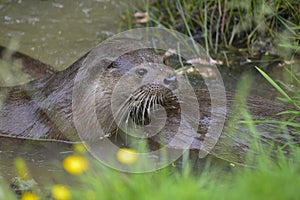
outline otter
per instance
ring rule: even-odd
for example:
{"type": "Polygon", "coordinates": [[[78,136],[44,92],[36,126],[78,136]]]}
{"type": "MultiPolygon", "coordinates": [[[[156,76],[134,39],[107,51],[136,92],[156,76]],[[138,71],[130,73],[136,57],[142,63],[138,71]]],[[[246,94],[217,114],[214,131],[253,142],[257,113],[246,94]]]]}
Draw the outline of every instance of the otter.
{"type": "MultiPolygon", "coordinates": [[[[138,132],[146,135],[139,137],[147,137],[151,146],[155,149],[162,145],[167,145],[171,148],[182,148],[186,140],[192,140],[188,148],[194,151],[203,151],[203,142],[212,119],[210,93],[205,89],[195,89],[196,100],[191,97],[190,101],[198,103],[200,116],[199,121],[191,109],[192,116],[181,116],[180,112],[182,104],[188,109],[188,105],[184,105],[176,96],[176,91],[184,92],[187,88],[180,88],[179,83],[186,83],[186,78],[182,75],[176,74],[171,67],[161,67],[164,63],[163,57],[152,49],[146,48],[141,41],[133,39],[128,43],[140,49],[123,54],[116,58],[99,55],[97,51],[91,50],[63,71],[46,74],[26,84],[14,87],[0,87],[0,95],[4,96],[0,114],[0,136],[12,138],[53,141],[73,142],[81,139],[89,141],[100,140],[104,137],[112,138],[122,132],[132,131],[139,127],[147,127],[152,130],[156,128],[150,125],[155,119],[155,114],[163,106],[166,118],[162,129],[164,130],[150,136],[144,131],[138,132]],[[76,113],[78,123],[91,127],[91,131],[79,136],[74,124],[74,96],[73,92],[77,82],[82,80],[82,84],[78,87],[79,94],[88,97],[80,100],[76,113]],[[177,135],[182,120],[184,121],[183,125],[187,131],[177,135]],[[94,109],[97,117],[95,122],[89,115],[94,109]],[[95,124],[100,124],[103,133],[97,133],[95,124]],[[190,124],[198,124],[196,129],[191,129],[190,124]],[[86,65],[93,66],[90,70],[84,70],[86,65]],[[84,76],[89,76],[88,82],[84,82],[84,76]],[[116,87],[118,83],[124,83],[124,85],[116,87]],[[174,138],[179,138],[174,142],[169,142],[174,138]]],[[[242,127],[227,124],[218,142],[210,153],[220,158],[237,163],[243,162],[246,154],[249,150],[252,136],[242,127]]],[[[289,107],[285,104],[257,97],[249,97],[246,102],[254,120],[258,120],[267,117],[272,117],[289,107]]],[[[277,143],[284,145],[289,138],[283,134],[273,134],[278,127],[270,124],[259,124],[263,143],[273,149],[277,143]]],[[[124,51],[129,46],[124,46],[124,41],[120,39],[108,44],[105,54],[109,55],[111,51],[124,51]]],[[[232,93],[226,92],[227,106],[231,108],[234,97],[232,93]]],[[[237,113],[230,112],[224,114],[221,108],[219,114],[229,119],[237,113]]],[[[300,142],[295,137],[293,141],[300,142]]]]}
{"type": "MultiPolygon", "coordinates": [[[[87,56],[92,53],[87,53],[81,58],[65,70],[58,72],[52,72],[44,77],[39,77],[35,80],[23,85],[15,87],[4,87],[0,88],[1,94],[6,96],[2,106],[0,117],[0,135],[6,137],[12,137],[28,139],[68,141],[76,141],[79,139],[74,128],[72,112],[72,94],[74,85],[74,81],[78,71],[84,63],[87,56]]],[[[97,89],[97,96],[98,106],[97,111],[99,116],[103,116],[99,119],[104,127],[108,128],[111,121],[113,121],[113,117],[109,110],[110,100],[114,84],[121,76],[133,66],[150,62],[163,64],[160,56],[152,51],[148,49],[133,52],[134,56],[126,54],[117,59],[102,71],[102,66],[97,69],[100,76],[100,71],[102,76],[96,78],[99,82],[97,89]]],[[[143,46],[138,42],[133,39],[131,44],[142,48],[143,46]]],[[[104,132],[113,132],[116,127],[112,126],[104,132]]],[[[122,45],[125,41],[116,41],[113,45],[122,45]]],[[[101,60],[96,64],[104,65],[107,60],[101,60]]],[[[166,77],[165,81],[171,81],[172,77],[166,77]]],[[[143,72],[141,68],[138,72],[140,76],[143,72]]],[[[20,57],[18,52],[16,57],[20,57]]],[[[89,135],[88,137],[94,138],[89,135]]]]}

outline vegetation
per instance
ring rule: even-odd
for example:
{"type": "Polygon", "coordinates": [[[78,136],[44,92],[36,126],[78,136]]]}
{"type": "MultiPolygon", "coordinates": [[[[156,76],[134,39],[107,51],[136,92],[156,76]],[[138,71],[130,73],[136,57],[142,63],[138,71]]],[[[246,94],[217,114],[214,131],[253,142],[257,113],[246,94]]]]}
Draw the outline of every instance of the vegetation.
{"type": "Polygon", "coordinates": [[[291,47],[289,52],[294,51],[299,52],[299,41],[300,43],[299,33],[300,15],[298,11],[300,7],[299,1],[284,1],[278,0],[274,1],[264,0],[251,1],[225,0],[215,0],[211,1],[201,0],[180,0],[172,1],[165,0],[161,1],[156,1],[152,4],[147,4],[144,9],[149,13],[150,17],[149,25],[153,26],[157,25],[176,30],[191,36],[197,41],[204,45],[211,53],[216,54],[224,49],[224,47],[231,48],[240,48],[240,50],[246,51],[251,55],[260,52],[278,53],[281,55],[287,55],[286,47],[291,47]],[[272,44],[276,50],[273,49],[272,44]]]}
{"type": "MultiPolygon", "coordinates": [[[[100,197],[104,199],[210,199],[240,199],[246,197],[249,199],[297,199],[300,194],[299,190],[300,180],[299,171],[300,173],[300,150],[298,146],[294,146],[293,153],[291,156],[287,157],[278,150],[278,156],[275,162],[270,155],[265,153],[261,153],[256,169],[237,166],[233,164],[228,164],[228,170],[222,169],[218,166],[206,164],[206,166],[199,171],[195,172],[188,167],[184,168],[180,171],[173,166],[151,173],[137,174],[128,174],[116,171],[100,164],[93,159],[87,161],[85,153],[75,151],[74,155],[66,157],[63,163],[63,167],[71,176],[75,176],[76,182],[69,185],[65,185],[58,183],[49,183],[49,189],[34,187],[24,192],[21,196],[22,200],[45,199],[50,199],[50,198],[63,200],[74,199],[97,199],[100,197]]],[[[10,195],[14,200],[12,192],[6,188],[2,188],[0,192],[3,196],[7,197],[10,195]]],[[[24,174],[24,168],[20,168],[18,173],[24,174]]],[[[28,180],[28,175],[21,177],[28,180]]],[[[250,127],[253,121],[248,121],[250,127]]]]}

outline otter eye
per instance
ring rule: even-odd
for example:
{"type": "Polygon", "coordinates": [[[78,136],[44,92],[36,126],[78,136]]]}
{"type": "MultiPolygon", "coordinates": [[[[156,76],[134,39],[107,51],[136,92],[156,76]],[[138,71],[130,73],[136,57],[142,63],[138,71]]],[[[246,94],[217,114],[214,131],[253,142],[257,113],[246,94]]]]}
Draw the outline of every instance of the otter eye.
{"type": "Polygon", "coordinates": [[[146,69],[142,68],[141,69],[137,69],[136,72],[137,75],[141,76],[145,75],[148,71],[146,69]]]}

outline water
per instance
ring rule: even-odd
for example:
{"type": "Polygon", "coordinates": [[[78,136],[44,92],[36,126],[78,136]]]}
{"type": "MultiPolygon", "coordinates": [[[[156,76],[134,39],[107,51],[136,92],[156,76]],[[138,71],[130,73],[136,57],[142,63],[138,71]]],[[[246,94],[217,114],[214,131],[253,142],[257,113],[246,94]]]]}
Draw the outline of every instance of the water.
{"type": "MultiPolygon", "coordinates": [[[[132,5],[115,0],[86,0],[82,1],[36,0],[2,0],[0,3],[0,45],[7,47],[12,47],[21,52],[52,66],[56,69],[61,70],[67,67],[89,50],[106,38],[120,32],[123,25],[122,16],[128,7],[134,7],[134,1],[131,1],[132,5]]],[[[53,180],[57,178],[63,179],[67,177],[61,165],[63,158],[70,154],[72,149],[70,145],[58,143],[44,142],[35,142],[1,138],[0,143],[0,169],[1,175],[10,182],[11,178],[16,176],[13,164],[14,159],[19,156],[24,158],[34,178],[38,180],[53,180]]]]}
{"type": "Polygon", "coordinates": [[[28,166],[31,177],[38,182],[44,182],[44,183],[55,180],[58,181],[63,181],[63,179],[68,177],[64,171],[61,164],[63,159],[72,153],[72,149],[70,145],[62,143],[42,142],[24,140],[14,139],[10,139],[0,138],[0,168],[1,174],[9,182],[11,182],[12,178],[16,176],[16,171],[14,167],[14,162],[15,158],[19,157],[23,158],[28,166]]]}
{"type": "Polygon", "coordinates": [[[20,0],[5,0],[0,2],[0,44],[7,46],[16,41],[19,45],[18,50],[46,63],[58,69],[62,69],[68,66],[82,55],[101,41],[106,38],[113,35],[119,31],[121,26],[121,13],[124,12],[124,4],[114,0],[90,0],[65,2],[67,1],[28,0],[24,1],[20,0]]]}

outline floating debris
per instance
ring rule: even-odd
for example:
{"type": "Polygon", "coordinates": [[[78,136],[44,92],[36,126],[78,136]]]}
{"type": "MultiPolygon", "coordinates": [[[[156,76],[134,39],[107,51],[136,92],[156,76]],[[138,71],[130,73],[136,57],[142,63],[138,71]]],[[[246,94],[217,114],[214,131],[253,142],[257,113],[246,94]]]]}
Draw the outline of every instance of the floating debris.
{"type": "Polygon", "coordinates": [[[187,61],[186,63],[191,64],[195,64],[210,65],[216,65],[214,64],[222,65],[223,63],[223,61],[217,60],[215,60],[211,58],[207,59],[200,58],[197,58],[188,60],[187,61]]]}
{"type": "Polygon", "coordinates": [[[118,161],[122,163],[123,164],[129,165],[135,163],[137,161],[138,157],[138,155],[136,151],[132,149],[125,148],[121,148],[117,153],[117,157],[118,161]]]}
{"type": "Polygon", "coordinates": [[[140,24],[149,22],[150,19],[149,16],[148,12],[136,12],[134,15],[135,19],[136,17],[135,23],[136,23],[140,24]]]}

